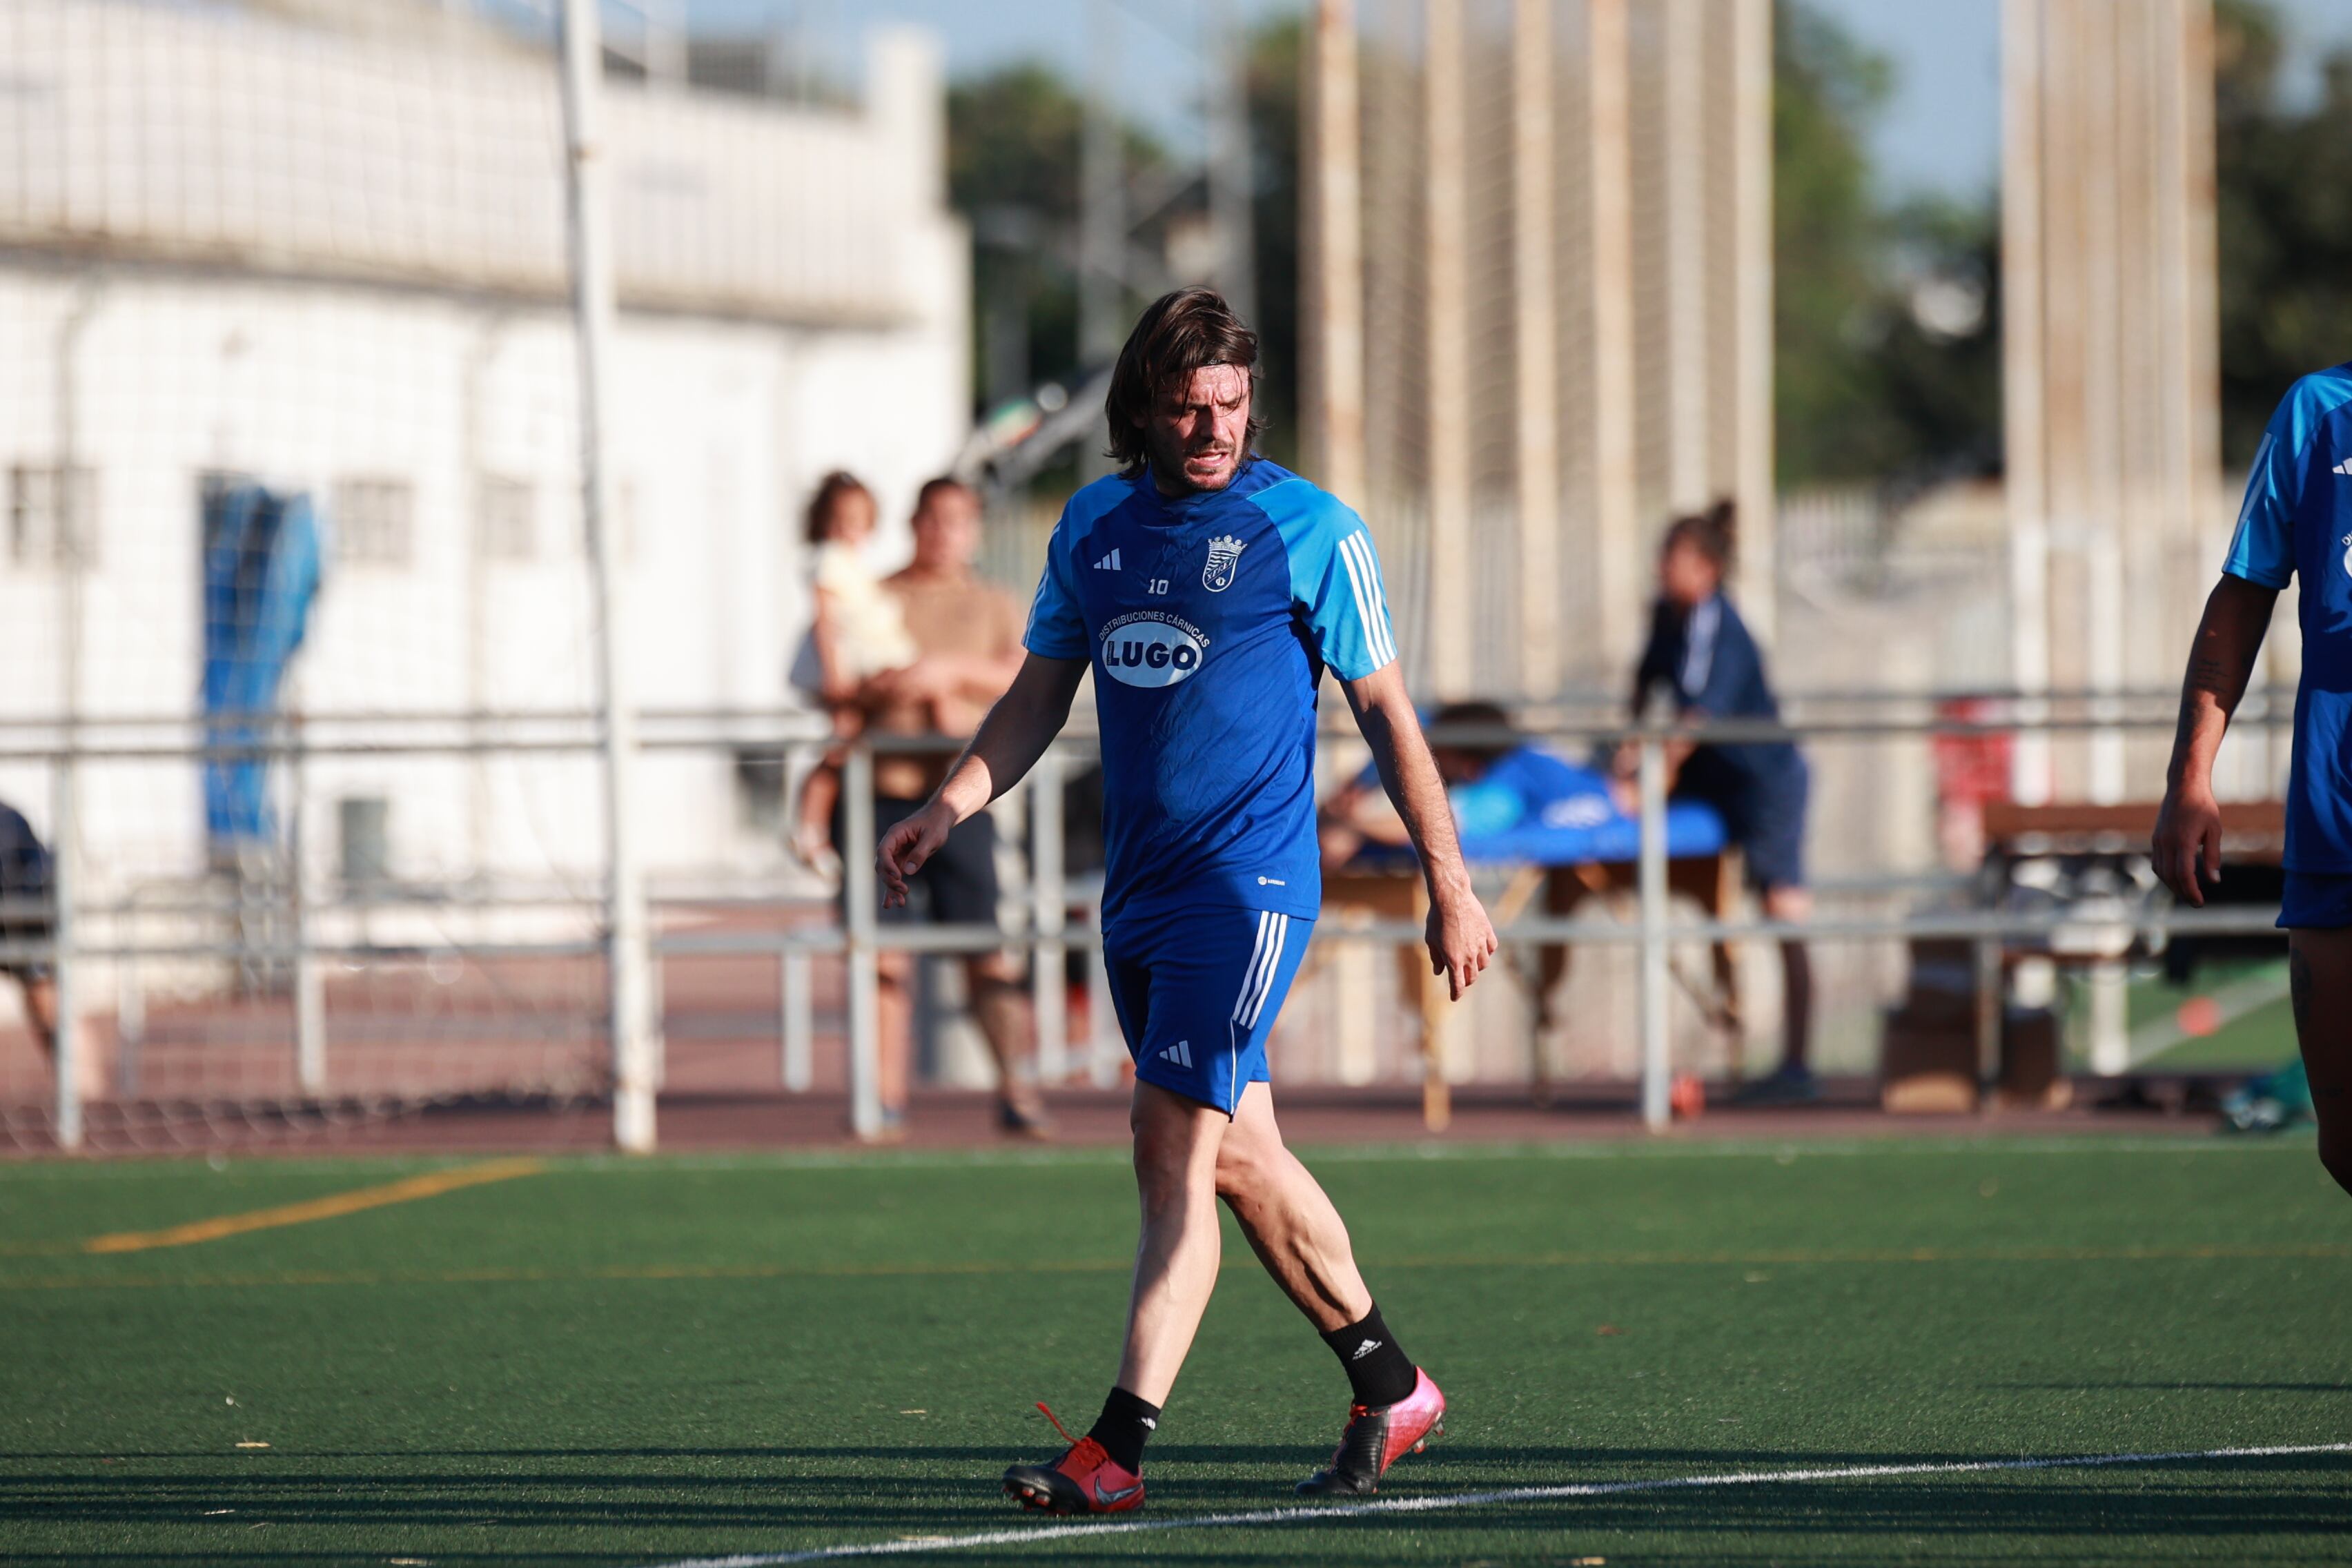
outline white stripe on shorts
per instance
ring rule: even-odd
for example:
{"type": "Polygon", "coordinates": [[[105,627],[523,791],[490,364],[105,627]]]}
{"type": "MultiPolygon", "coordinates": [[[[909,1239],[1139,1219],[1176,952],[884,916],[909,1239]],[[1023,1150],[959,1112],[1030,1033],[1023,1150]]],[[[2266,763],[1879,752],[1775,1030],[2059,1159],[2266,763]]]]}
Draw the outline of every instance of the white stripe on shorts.
{"type": "Polygon", "coordinates": [[[1244,979],[1231,1015],[1232,1021],[1238,1024],[1244,1023],[1248,1004],[1267,953],[1269,938],[1275,918],[1271,911],[1260,911],[1255,945],[1245,968],[1244,979]]]}
{"type": "Polygon", "coordinates": [[[1270,944],[1253,983],[1247,987],[1235,1019],[1245,1027],[1254,1028],[1267,999],[1281,963],[1289,917],[1275,913],[1271,918],[1270,944]]]}

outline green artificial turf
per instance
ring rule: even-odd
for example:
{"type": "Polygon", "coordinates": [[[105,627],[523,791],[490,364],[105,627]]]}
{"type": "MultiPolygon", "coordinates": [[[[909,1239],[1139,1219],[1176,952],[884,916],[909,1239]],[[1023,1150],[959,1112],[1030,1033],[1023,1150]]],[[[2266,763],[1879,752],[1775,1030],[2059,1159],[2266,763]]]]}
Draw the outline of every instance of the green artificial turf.
{"type": "MultiPolygon", "coordinates": [[[[386,1162],[26,1165],[0,1170],[0,1556],[20,1564],[632,1564],[1033,1526],[995,1489],[1003,1464],[1058,1451],[1033,1399],[1086,1425],[1113,1371],[1134,1199],[1116,1155],[1041,1157],[588,1161],[394,1206],[174,1248],[90,1257],[79,1241],[317,1197],[435,1168],[386,1162]]],[[[1419,1154],[1308,1152],[1347,1215],[1390,1324],[1452,1395],[1448,1437],[1394,1470],[1383,1497],[1755,1470],[2340,1442],[2352,1436],[2352,1205],[2321,1175],[2309,1142],[2011,1143],[1419,1154]]],[[[2312,1563],[2352,1560],[2352,1454],[1636,1492],[1378,1517],[1034,1542],[892,1561],[1610,1563],[2312,1563]]],[[[1150,1520],[1279,1506],[1337,1436],[1346,1386],[1329,1355],[1230,1237],[1227,1272],[1149,1460],[1150,1520]]]]}

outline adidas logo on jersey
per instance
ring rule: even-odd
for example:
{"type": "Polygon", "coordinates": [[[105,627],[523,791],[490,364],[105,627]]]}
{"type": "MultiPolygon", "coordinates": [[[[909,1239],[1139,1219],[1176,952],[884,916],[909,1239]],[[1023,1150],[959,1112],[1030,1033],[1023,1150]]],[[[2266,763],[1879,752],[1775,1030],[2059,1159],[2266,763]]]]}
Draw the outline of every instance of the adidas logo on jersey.
{"type": "Polygon", "coordinates": [[[1192,1068],[1193,1063],[1190,1052],[1188,1040],[1181,1040],[1158,1053],[1160,1058],[1188,1069],[1192,1068]]]}
{"type": "Polygon", "coordinates": [[[2345,461],[2334,466],[2331,471],[2336,474],[2344,476],[2352,477],[2352,458],[2348,458],[2345,461]]]}
{"type": "Polygon", "coordinates": [[[1121,569],[1120,552],[1115,547],[1109,553],[1094,563],[1094,569],[1099,571],[1118,571],[1121,569]]]}

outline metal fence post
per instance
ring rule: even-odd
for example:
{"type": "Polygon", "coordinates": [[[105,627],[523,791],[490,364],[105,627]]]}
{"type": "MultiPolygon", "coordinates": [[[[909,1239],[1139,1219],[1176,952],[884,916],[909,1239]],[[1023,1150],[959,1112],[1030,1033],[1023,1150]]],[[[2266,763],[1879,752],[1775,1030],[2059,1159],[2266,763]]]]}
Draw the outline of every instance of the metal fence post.
{"type": "Polygon", "coordinates": [[[315,951],[317,938],[307,879],[307,826],[310,814],[309,776],[302,723],[298,716],[292,722],[292,826],[289,845],[289,877],[294,943],[294,1014],[298,1085],[307,1097],[323,1094],[327,1079],[324,965],[315,951]]]}
{"type": "Polygon", "coordinates": [[[1640,948],[1638,1001],[1642,1071],[1642,1111],[1644,1122],[1653,1131],[1667,1127],[1671,1117],[1668,991],[1665,773],[1663,739],[1652,732],[1640,739],[1638,773],[1640,838],[1638,869],[1640,948]]]}
{"type": "Polygon", "coordinates": [[[873,1139],[883,1130],[878,1078],[879,1029],[877,966],[875,944],[878,910],[878,879],[877,875],[873,752],[863,743],[851,747],[845,765],[843,868],[846,936],[848,1063],[851,1128],[859,1139],[873,1139]]]}
{"type": "Polygon", "coordinates": [[[780,955],[781,1086],[792,1093],[807,1093],[812,1082],[813,1005],[810,989],[810,959],[806,952],[789,946],[780,955]]]}
{"type": "MultiPolygon", "coordinates": [[[[62,759],[53,777],[52,873],[52,933],[56,1023],[53,1044],[55,1084],[55,1136],[60,1150],[78,1151],[85,1142],[81,1072],[84,1042],[79,1016],[79,967],[76,951],[76,904],[79,895],[78,826],[75,817],[77,784],[75,759],[69,754],[62,759]]],[[[79,743],[69,732],[68,747],[79,743]]]]}
{"type": "Polygon", "coordinates": [[[1065,944],[1061,939],[1067,921],[1063,858],[1063,763],[1057,752],[1049,747],[1039,758],[1028,775],[1031,796],[1031,881],[1033,928],[1037,937],[1031,957],[1035,1037],[1035,1070],[1042,1084],[1060,1084],[1067,1074],[1067,1000],[1065,944]]]}

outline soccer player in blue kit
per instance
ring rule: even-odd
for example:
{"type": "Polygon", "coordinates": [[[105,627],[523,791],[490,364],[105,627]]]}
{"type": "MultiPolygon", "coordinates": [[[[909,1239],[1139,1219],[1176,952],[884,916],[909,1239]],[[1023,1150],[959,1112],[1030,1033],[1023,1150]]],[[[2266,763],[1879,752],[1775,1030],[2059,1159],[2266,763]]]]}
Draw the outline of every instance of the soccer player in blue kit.
{"type": "Polygon", "coordinates": [[[2336,1183],[2352,1192],[2352,363],[2300,378],[2274,413],[2254,458],[2241,517],[2191,647],[2165,797],[2152,838],[2153,868],[2179,897],[2196,906],[2219,875],[2222,826],[2210,780],[2214,760],[2230,720],[2245,689],[2278,594],[2298,576],[2303,656],[2290,773],[2281,925],[2288,931],[2291,1002],[2318,1128],[2318,1157],[2336,1183]]]}
{"type": "Polygon", "coordinates": [[[1076,492],[1056,525],[1025,635],[1026,662],[931,801],[884,836],[877,854],[887,904],[904,899],[908,878],[964,821],[1022,777],[1057,732],[1091,668],[1102,736],[1107,853],[1103,940],[1112,997],[1136,1068],[1131,1119],[1141,1224],[1122,1360],[1099,1420],[1054,1463],[1011,1467],[1004,1490],[1026,1506],[1059,1513],[1115,1513],[1143,1503],[1142,1457],[1215,1285],[1221,1249],[1216,1202],[1225,1203],[1265,1267],[1342,1362],[1353,1397],[1335,1455],[1297,1489],[1309,1496],[1370,1493],[1390,1464],[1438,1429],[1445,1402],[1435,1383],[1402,1352],[1357,1269],[1345,1225],[1316,1180],[1285,1146],[1274,1115],[1265,1043],[1306,949],[1320,898],[1314,771],[1317,688],[1326,668],[1336,675],[1420,855],[1432,901],[1426,933],[1431,963],[1458,997],[1492,959],[1496,941],[1462,860],[1444,790],[1403,685],[1370,537],[1346,505],[1252,450],[1257,340],[1213,290],[1192,287],[1165,296],[1144,311],[1116,363],[1107,403],[1110,451],[1123,469],[1076,492]]]}

